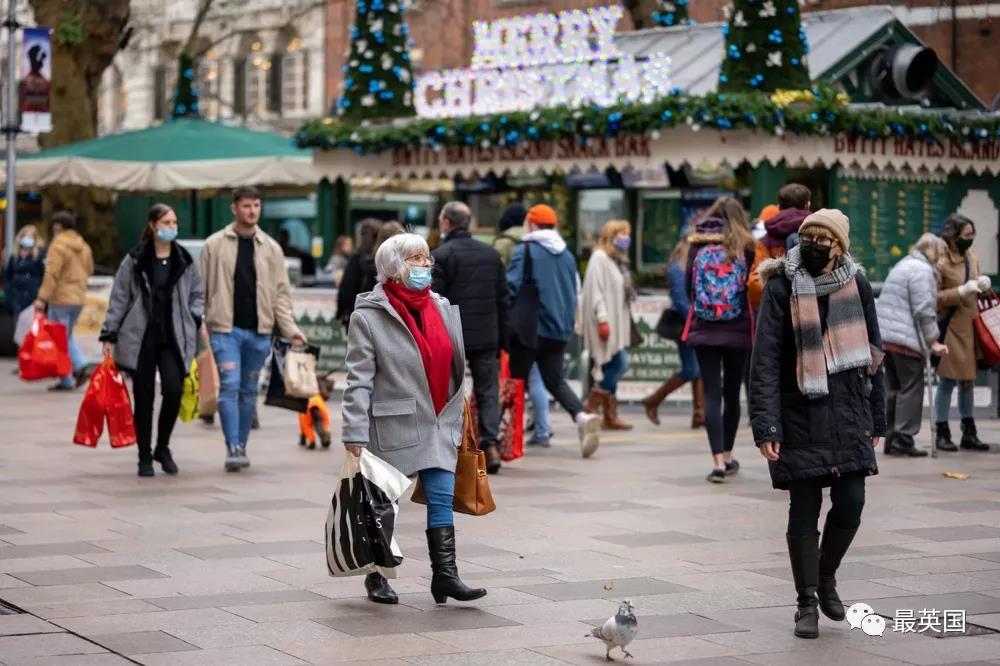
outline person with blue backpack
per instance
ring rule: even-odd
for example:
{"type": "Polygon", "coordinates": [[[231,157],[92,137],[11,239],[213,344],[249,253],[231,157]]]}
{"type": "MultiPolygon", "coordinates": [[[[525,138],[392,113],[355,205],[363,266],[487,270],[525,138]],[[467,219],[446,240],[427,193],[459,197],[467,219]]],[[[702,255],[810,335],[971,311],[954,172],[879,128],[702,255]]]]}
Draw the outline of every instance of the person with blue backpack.
{"type": "Polygon", "coordinates": [[[705,423],[714,463],[708,482],[721,483],[740,469],[732,454],[741,414],[740,395],[746,360],[752,347],[753,321],[747,294],[747,282],[754,255],[754,240],[746,222],[746,214],[741,204],[732,197],[718,199],[695,226],[695,231],[688,239],[690,245],[686,276],[686,286],[691,304],[683,341],[695,349],[705,394],[705,423]]]}

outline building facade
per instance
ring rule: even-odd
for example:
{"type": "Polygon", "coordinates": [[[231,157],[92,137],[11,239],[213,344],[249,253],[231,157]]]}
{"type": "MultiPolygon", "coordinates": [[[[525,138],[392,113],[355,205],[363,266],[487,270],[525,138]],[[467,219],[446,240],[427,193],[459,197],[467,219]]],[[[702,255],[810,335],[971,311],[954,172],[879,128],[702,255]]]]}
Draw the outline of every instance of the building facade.
{"type": "MultiPolygon", "coordinates": [[[[216,1],[199,31],[195,47],[200,54],[197,76],[201,115],[207,119],[235,122],[263,129],[291,132],[305,119],[321,115],[326,111],[324,26],[325,8],[324,0],[250,0],[243,2],[216,1]]],[[[132,0],[133,35],[104,75],[99,106],[99,132],[103,133],[144,128],[168,118],[177,75],[177,55],[191,33],[193,21],[202,0],[132,0]]]]}

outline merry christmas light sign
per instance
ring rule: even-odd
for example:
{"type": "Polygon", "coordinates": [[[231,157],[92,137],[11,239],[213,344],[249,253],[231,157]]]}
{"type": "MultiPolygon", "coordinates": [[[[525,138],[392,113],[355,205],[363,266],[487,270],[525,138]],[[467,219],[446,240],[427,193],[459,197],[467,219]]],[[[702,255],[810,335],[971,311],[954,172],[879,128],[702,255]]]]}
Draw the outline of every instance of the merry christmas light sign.
{"type": "Polygon", "coordinates": [[[473,23],[474,51],[470,68],[428,72],[418,79],[415,86],[415,106],[419,116],[431,118],[463,117],[468,115],[520,111],[563,105],[574,107],[594,105],[605,107],[618,103],[650,102],[670,91],[670,57],[664,53],[653,53],[641,60],[618,50],[614,43],[615,28],[624,14],[623,7],[616,5],[585,10],[573,10],[552,14],[540,14],[473,23]]]}

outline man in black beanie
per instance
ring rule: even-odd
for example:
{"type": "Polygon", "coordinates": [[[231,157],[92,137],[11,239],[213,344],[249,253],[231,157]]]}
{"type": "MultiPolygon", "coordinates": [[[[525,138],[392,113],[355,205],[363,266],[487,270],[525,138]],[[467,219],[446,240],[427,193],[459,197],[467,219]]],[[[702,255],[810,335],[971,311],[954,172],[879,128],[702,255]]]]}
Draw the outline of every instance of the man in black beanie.
{"type": "Polygon", "coordinates": [[[499,233],[492,246],[498,251],[501,256],[504,266],[508,266],[515,247],[522,240],[524,233],[524,223],[527,210],[521,202],[516,201],[509,204],[502,213],[499,223],[499,233]]]}

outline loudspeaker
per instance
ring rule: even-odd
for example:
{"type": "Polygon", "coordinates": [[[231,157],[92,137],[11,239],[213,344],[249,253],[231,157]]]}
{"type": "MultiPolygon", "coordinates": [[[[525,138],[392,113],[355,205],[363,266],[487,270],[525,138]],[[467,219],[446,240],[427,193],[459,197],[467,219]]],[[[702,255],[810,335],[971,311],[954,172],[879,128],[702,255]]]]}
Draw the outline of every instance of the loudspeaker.
{"type": "Polygon", "coordinates": [[[938,64],[938,59],[934,50],[920,45],[906,44],[880,49],[874,56],[869,67],[869,83],[875,96],[886,102],[895,102],[915,100],[925,97],[938,64]]]}

